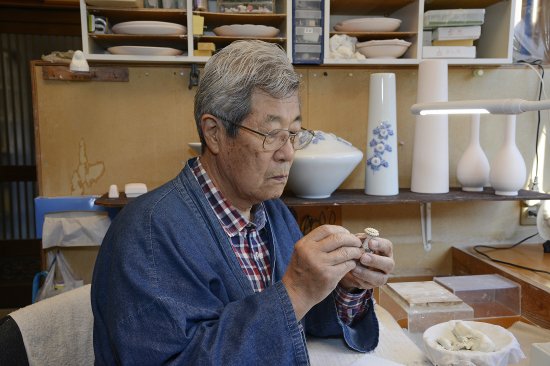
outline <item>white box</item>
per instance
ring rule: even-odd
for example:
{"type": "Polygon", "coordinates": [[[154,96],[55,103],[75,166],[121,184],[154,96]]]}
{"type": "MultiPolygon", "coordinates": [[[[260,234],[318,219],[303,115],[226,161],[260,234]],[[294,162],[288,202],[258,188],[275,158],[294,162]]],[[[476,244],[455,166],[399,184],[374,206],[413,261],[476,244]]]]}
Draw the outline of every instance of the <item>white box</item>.
{"type": "Polygon", "coordinates": [[[432,37],[433,40],[456,40],[471,39],[475,40],[480,38],[481,32],[481,26],[464,26],[462,27],[440,27],[433,30],[432,37]]]}
{"type": "Polygon", "coordinates": [[[422,58],[444,58],[449,59],[472,58],[476,57],[476,46],[423,46],[422,58]]]}

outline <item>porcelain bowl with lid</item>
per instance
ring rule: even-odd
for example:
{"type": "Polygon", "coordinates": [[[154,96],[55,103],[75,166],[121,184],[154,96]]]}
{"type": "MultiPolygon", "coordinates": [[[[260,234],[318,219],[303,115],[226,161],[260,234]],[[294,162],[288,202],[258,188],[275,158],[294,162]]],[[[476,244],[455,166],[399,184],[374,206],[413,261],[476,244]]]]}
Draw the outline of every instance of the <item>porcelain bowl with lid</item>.
{"type": "Polygon", "coordinates": [[[320,131],[315,131],[315,136],[310,144],[304,149],[296,151],[293,164],[290,170],[287,186],[295,195],[299,197],[312,199],[327,198],[336,190],[351,173],[362,159],[364,153],[347,141],[331,133],[320,131]]]}

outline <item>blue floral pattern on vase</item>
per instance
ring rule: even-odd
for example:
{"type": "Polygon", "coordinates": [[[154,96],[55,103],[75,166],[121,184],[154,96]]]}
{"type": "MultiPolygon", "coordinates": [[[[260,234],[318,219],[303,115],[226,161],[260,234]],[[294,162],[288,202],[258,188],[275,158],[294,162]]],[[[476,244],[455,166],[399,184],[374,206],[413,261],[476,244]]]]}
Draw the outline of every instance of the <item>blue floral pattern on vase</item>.
{"type": "Polygon", "coordinates": [[[367,166],[373,171],[378,171],[382,168],[388,168],[389,164],[387,160],[384,159],[384,154],[393,152],[391,146],[387,143],[390,136],[393,136],[394,134],[391,124],[386,121],[382,121],[379,125],[372,130],[374,138],[369,143],[369,149],[371,152],[367,159],[367,166]]]}

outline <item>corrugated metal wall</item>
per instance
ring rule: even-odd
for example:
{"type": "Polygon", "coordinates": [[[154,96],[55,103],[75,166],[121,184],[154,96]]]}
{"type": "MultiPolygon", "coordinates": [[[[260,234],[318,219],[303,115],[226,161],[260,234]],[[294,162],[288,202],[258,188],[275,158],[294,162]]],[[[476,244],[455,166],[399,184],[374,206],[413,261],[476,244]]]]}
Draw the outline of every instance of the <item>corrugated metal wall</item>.
{"type": "Polygon", "coordinates": [[[34,179],[17,178],[18,173],[34,169],[35,161],[34,129],[33,122],[32,87],[30,79],[30,61],[38,59],[43,55],[56,51],[76,50],[81,48],[81,38],[76,36],[56,36],[13,34],[0,33],[0,48],[1,52],[0,65],[0,174],[0,192],[0,240],[30,239],[35,237],[33,200],[37,193],[37,185],[34,179]]]}

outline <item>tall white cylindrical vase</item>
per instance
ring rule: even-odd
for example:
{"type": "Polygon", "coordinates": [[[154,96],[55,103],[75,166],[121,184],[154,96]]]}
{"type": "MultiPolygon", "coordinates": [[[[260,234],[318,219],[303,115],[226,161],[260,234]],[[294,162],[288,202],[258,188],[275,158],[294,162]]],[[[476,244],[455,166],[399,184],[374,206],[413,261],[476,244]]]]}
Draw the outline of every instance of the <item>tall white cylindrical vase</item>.
{"type": "Polygon", "coordinates": [[[374,73],[370,76],[369,99],[367,145],[366,156],[365,193],[369,195],[378,195],[385,196],[399,194],[398,175],[397,141],[396,102],[396,82],[394,73],[374,73]]]}
{"type": "Polygon", "coordinates": [[[484,186],[488,184],[490,168],[489,162],[480,144],[479,132],[480,128],[480,114],[475,114],[471,116],[470,127],[470,139],[469,144],[459,160],[456,173],[457,174],[457,178],[462,187],[462,191],[470,191],[474,192],[479,191],[483,191],[484,186]]]}
{"type": "Polygon", "coordinates": [[[517,147],[515,140],[516,130],[516,115],[507,115],[504,140],[503,144],[491,162],[490,183],[497,195],[512,196],[516,196],[518,192],[525,185],[527,175],[525,162],[521,153],[517,147]]]}
{"type": "MultiPolygon", "coordinates": [[[[448,115],[429,115],[427,116],[416,116],[413,151],[411,187],[411,191],[419,193],[447,193],[449,189],[449,159],[448,136],[448,115]]],[[[434,59],[422,61],[419,66],[418,78],[417,103],[443,101],[448,101],[448,69],[446,60],[434,59]]]]}

